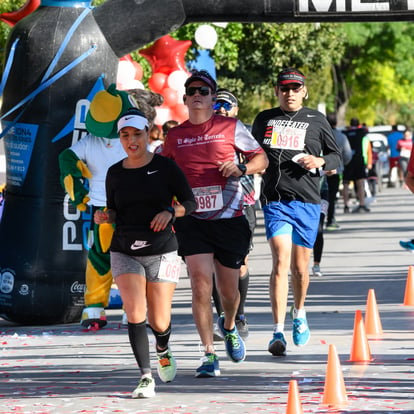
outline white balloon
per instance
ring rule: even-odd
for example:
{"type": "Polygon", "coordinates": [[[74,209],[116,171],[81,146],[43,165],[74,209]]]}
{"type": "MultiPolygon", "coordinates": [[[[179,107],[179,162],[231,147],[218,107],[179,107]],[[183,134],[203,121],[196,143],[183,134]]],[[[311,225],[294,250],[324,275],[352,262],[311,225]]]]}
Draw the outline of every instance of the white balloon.
{"type": "Polygon", "coordinates": [[[135,68],[133,64],[131,62],[127,61],[119,61],[118,65],[117,76],[117,82],[119,83],[123,83],[129,80],[130,80],[134,79],[135,75],[135,68]]]}
{"type": "Polygon", "coordinates": [[[186,71],[180,70],[175,70],[169,75],[167,80],[168,86],[172,89],[177,90],[177,91],[184,87],[185,82],[187,79],[189,75],[186,71]]]}
{"type": "Polygon", "coordinates": [[[130,79],[123,82],[117,82],[116,84],[117,86],[115,87],[119,90],[139,89],[145,89],[145,87],[142,82],[135,79],[130,80],[130,79]]]}
{"type": "Polygon", "coordinates": [[[156,112],[156,116],[154,122],[154,124],[158,125],[162,125],[169,120],[173,119],[172,118],[171,110],[170,108],[156,107],[155,106],[156,112]]]}
{"type": "Polygon", "coordinates": [[[218,38],[216,30],[213,27],[209,25],[200,25],[196,30],[195,35],[195,39],[199,46],[200,46],[206,49],[213,49],[217,42],[218,38]]]}

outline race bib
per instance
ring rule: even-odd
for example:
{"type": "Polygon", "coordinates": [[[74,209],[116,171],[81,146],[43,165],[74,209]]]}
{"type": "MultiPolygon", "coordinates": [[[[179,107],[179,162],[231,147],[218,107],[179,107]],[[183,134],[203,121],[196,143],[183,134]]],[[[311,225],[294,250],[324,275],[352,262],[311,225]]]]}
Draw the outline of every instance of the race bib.
{"type": "Polygon", "coordinates": [[[200,187],[192,189],[197,205],[196,212],[205,212],[210,211],[219,210],[223,208],[223,198],[221,186],[218,185],[216,186],[200,187]]]}
{"type": "Polygon", "coordinates": [[[305,140],[306,130],[302,129],[288,127],[284,127],[280,125],[274,125],[272,131],[271,148],[285,149],[292,150],[303,150],[305,147],[305,140]]]}
{"type": "Polygon", "coordinates": [[[161,258],[161,262],[158,275],[158,278],[163,281],[178,283],[181,270],[181,258],[174,252],[172,253],[164,254],[161,258]]]}

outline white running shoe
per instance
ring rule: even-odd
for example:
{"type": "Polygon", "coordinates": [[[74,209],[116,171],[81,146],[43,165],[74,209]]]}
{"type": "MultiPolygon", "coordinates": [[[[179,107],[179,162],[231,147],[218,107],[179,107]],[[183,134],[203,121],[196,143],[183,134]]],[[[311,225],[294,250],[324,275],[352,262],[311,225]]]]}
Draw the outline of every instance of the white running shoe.
{"type": "Polygon", "coordinates": [[[136,399],[137,398],[150,398],[155,396],[155,383],[154,379],[150,376],[143,376],[140,380],[137,387],[136,388],[132,393],[132,398],[136,399]]]}
{"type": "Polygon", "coordinates": [[[322,277],[323,275],[322,273],[319,265],[314,265],[312,268],[313,276],[318,277],[322,277]]]}

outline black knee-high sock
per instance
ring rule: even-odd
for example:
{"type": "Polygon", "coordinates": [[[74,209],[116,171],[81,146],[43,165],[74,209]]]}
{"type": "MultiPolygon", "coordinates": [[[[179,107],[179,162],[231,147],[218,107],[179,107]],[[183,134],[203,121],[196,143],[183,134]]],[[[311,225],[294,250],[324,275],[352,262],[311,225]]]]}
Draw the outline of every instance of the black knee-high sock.
{"type": "Polygon", "coordinates": [[[162,352],[166,350],[167,349],[170,336],[171,332],[171,322],[168,327],[164,332],[160,332],[156,331],[151,327],[150,327],[154,335],[156,340],[156,344],[157,352],[162,352]]]}
{"type": "Polygon", "coordinates": [[[238,288],[240,293],[240,301],[237,313],[237,316],[242,315],[244,315],[244,306],[246,301],[249,283],[249,272],[247,272],[245,276],[243,278],[239,278],[239,284],[238,288]]]}
{"type": "Polygon", "coordinates": [[[220,316],[223,311],[221,305],[220,298],[217,289],[215,280],[215,276],[213,274],[213,290],[212,295],[214,303],[216,310],[218,316],[220,316]]]}
{"type": "Polygon", "coordinates": [[[128,332],[130,344],[136,360],[139,367],[143,376],[145,374],[151,373],[150,360],[149,343],[146,326],[146,322],[144,321],[140,323],[132,323],[128,322],[128,332]]]}

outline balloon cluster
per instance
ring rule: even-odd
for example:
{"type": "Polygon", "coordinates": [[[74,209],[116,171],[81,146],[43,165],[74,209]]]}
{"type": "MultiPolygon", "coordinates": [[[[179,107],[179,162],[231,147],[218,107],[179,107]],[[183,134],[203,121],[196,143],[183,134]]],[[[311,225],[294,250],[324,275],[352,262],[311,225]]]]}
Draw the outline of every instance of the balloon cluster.
{"type": "Polygon", "coordinates": [[[146,49],[142,49],[138,52],[150,63],[152,70],[152,75],[148,81],[149,88],[154,92],[161,94],[164,99],[164,103],[157,109],[157,116],[154,122],[158,125],[163,125],[166,121],[174,119],[179,122],[183,122],[188,116],[187,108],[183,102],[184,88],[184,84],[189,75],[185,65],[184,58],[186,53],[192,42],[189,40],[182,41],[173,39],[170,35],[165,35],[159,39],[146,49]]]}
{"type": "Polygon", "coordinates": [[[129,54],[119,59],[116,86],[118,90],[139,89],[144,89],[144,85],[142,84],[141,80],[143,76],[143,70],[140,64],[132,59],[129,54]]]}

